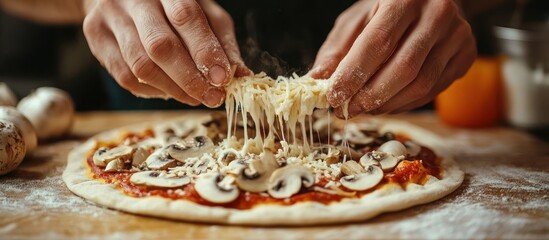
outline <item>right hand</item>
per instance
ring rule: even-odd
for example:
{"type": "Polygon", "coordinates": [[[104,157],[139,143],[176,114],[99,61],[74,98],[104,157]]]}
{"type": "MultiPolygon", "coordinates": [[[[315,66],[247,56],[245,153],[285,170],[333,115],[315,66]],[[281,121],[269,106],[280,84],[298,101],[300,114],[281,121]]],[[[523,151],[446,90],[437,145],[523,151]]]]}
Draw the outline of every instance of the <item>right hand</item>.
{"type": "Polygon", "coordinates": [[[224,86],[229,83],[231,77],[231,66],[237,66],[235,76],[249,75],[251,72],[242,61],[235,36],[233,23],[229,14],[212,0],[84,0],[84,7],[86,15],[83,26],[85,36],[93,54],[123,88],[140,97],[150,97],[173,98],[180,102],[195,106],[203,103],[209,107],[221,106],[225,98],[224,86]]]}
{"type": "Polygon", "coordinates": [[[327,94],[327,99],[338,117],[344,117],[343,111],[346,101],[348,117],[352,117],[361,113],[377,114],[388,113],[397,113],[410,110],[428,103],[456,79],[464,75],[473,62],[477,54],[475,40],[470,26],[456,0],[363,0],[357,2],[340,15],[327,39],[320,49],[310,75],[314,78],[324,79],[329,78],[333,83],[327,94]]]}

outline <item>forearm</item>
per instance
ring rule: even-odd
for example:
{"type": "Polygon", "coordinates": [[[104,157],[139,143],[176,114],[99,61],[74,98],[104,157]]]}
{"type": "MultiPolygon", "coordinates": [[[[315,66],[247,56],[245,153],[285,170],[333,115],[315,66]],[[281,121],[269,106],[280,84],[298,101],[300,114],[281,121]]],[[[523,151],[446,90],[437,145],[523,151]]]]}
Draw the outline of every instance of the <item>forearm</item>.
{"type": "Polygon", "coordinates": [[[78,24],[83,22],[84,14],[82,4],[82,0],[0,0],[0,9],[8,13],[22,17],[36,22],[58,24],[78,24]]]}

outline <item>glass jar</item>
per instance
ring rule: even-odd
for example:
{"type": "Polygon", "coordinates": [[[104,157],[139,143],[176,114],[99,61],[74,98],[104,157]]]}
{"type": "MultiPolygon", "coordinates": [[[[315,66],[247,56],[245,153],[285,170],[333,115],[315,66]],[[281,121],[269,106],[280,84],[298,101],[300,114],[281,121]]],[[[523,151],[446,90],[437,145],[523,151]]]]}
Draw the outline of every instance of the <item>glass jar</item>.
{"type": "Polygon", "coordinates": [[[545,129],[549,128],[549,23],[537,23],[533,24],[525,24],[520,27],[514,27],[494,26],[494,32],[500,52],[505,55],[504,61],[502,65],[502,73],[504,93],[504,114],[507,121],[512,125],[520,128],[529,129],[545,129]]]}

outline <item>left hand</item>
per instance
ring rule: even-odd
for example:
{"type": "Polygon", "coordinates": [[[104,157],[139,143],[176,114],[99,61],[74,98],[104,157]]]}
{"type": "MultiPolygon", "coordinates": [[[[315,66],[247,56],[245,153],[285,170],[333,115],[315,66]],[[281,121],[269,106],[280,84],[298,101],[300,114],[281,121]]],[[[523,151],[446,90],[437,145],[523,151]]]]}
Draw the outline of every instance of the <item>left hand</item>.
{"type": "Polygon", "coordinates": [[[327,95],[328,100],[335,109],[336,115],[343,117],[342,106],[349,99],[348,113],[350,117],[362,113],[378,114],[383,113],[395,113],[409,110],[428,103],[440,92],[446,88],[456,79],[465,74],[476,56],[476,46],[472,32],[459,7],[453,0],[363,0],[356,3],[340,15],[327,39],[320,49],[313,67],[310,73],[313,78],[329,79],[334,82],[327,95]]]}
{"type": "Polygon", "coordinates": [[[235,76],[252,74],[241,59],[235,36],[232,17],[213,0],[84,0],[85,17],[83,29],[91,51],[121,86],[137,96],[144,97],[152,97],[173,98],[183,103],[195,106],[202,103],[209,107],[218,107],[225,102],[225,86],[229,83],[232,77],[231,65],[235,67],[235,76]]]}

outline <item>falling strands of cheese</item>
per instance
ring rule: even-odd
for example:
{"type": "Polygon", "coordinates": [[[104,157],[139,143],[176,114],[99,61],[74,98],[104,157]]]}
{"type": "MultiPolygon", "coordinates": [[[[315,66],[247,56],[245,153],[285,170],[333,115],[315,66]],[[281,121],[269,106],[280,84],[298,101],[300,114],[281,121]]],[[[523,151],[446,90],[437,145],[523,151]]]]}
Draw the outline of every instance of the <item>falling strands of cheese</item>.
{"type": "Polygon", "coordinates": [[[243,122],[247,124],[249,116],[254,124],[256,134],[254,138],[248,137],[248,126],[244,123],[244,141],[240,150],[242,154],[253,153],[259,154],[266,148],[275,151],[275,138],[281,139],[281,142],[288,143],[290,148],[299,150],[302,156],[308,155],[311,151],[311,145],[313,144],[312,115],[315,109],[326,109],[330,106],[326,98],[326,94],[330,81],[314,79],[308,76],[299,76],[295,74],[290,78],[279,76],[276,80],[269,77],[264,73],[254,75],[235,79],[226,87],[226,107],[228,122],[228,140],[223,144],[227,146],[234,146],[237,139],[233,137],[237,114],[241,114],[243,122]],[[297,136],[300,131],[302,136],[297,136]]]}

